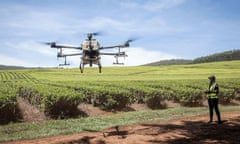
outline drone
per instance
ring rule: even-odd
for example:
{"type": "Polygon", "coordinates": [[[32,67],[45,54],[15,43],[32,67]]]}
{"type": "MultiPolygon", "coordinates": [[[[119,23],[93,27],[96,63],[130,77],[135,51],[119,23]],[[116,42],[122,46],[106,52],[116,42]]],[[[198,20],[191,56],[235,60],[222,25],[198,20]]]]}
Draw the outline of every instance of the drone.
{"type": "Polygon", "coordinates": [[[112,46],[101,47],[99,43],[96,39],[93,39],[93,36],[97,36],[101,34],[98,32],[94,32],[96,33],[87,33],[87,39],[80,45],[82,46],[75,46],[59,45],[55,42],[44,42],[44,44],[48,45],[52,48],[54,48],[58,49],[57,56],[57,58],[63,58],[65,59],[63,64],[59,64],[59,66],[64,66],[69,65],[71,64],[67,63],[67,59],[66,58],[70,56],[76,56],[80,55],[80,63],[79,67],[82,74],[83,73],[85,64],[86,66],[88,63],[91,68],[94,65],[92,64],[98,65],[99,71],[100,74],[102,72],[101,55],[109,55],[114,56],[114,57],[116,61],[112,64],[123,65],[124,63],[119,62],[119,57],[126,57],[129,55],[126,55],[125,51],[121,51],[122,48],[126,48],[130,46],[130,43],[134,41],[136,39],[129,39],[122,44],[118,45],[112,46]],[[63,49],[76,49],[80,51],[82,52],[75,53],[71,53],[69,54],[63,53],[63,49]],[[107,49],[113,49],[117,47],[118,51],[114,53],[110,53],[102,52],[100,51],[107,49]]]}

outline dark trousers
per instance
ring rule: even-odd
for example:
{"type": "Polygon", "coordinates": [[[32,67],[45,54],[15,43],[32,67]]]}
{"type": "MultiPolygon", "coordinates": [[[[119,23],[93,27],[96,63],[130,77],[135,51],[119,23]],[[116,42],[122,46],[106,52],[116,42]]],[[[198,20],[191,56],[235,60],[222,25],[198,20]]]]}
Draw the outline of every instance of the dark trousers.
{"type": "Polygon", "coordinates": [[[211,122],[213,119],[213,110],[214,108],[218,119],[218,122],[221,122],[220,112],[218,106],[218,99],[216,98],[209,98],[208,101],[209,108],[210,120],[211,122]]]}

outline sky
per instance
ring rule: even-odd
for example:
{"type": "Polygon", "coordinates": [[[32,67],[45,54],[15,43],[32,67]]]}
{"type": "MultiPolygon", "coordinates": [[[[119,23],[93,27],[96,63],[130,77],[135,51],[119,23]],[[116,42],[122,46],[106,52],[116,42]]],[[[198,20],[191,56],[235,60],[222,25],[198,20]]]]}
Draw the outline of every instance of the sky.
{"type": "MultiPolygon", "coordinates": [[[[41,43],[55,41],[60,44],[64,44],[80,46],[86,37],[86,33],[93,32],[101,32],[100,36],[95,37],[99,42],[101,46],[108,46],[120,44],[130,38],[137,38],[129,48],[124,49],[128,56],[124,59],[120,59],[125,65],[130,66],[140,65],[156,61],[179,58],[184,59],[191,59],[216,53],[231,50],[240,49],[240,0],[20,0],[0,0],[0,64],[33,67],[55,67],[64,60],[56,58],[57,50],[41,43]]],[[[111,66],[115,59],[111,56],[102,56],[102,65],[111,66]]],[[[78,67],[80,60],[79,56],[67,58],[72,67],[78,67]]],[[[116,49],[105,51],[104,52],[118,51],[116,49]]],[[[70,53],[75,51],[69,50],[63,52],[70,53]]]]}

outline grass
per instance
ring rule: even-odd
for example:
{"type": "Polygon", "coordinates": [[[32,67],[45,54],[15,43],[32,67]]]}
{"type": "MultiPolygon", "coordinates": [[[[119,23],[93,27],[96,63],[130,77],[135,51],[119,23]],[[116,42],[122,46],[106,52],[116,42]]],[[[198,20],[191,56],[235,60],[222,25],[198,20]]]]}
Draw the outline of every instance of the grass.
{"type": "MultiPolygon", "coordinates": [[[[100,131],[104,129],[119,125],[127,125],[146,122],[147,121],[155,121],[163,123],[173,119],[177,119],[181,117],[186,117],[199,115],[203,115],[208,113],[208,109],[205,107],[192,108],[180,107],[175,108],[160,110],[156,110],[136,111],[121,113],[103,117],[92,117],[75,119],[61,120],[50,120],[41,122],[25,123],[14,123],[6,125],[0,126],[0,142],[26,139],[30,139],[50,136],[59,135],[78,133],[89,131],[100,131]]],[[[221,112],[239,111],[240,106],[224,106],[220,107],[221,112]]]]}

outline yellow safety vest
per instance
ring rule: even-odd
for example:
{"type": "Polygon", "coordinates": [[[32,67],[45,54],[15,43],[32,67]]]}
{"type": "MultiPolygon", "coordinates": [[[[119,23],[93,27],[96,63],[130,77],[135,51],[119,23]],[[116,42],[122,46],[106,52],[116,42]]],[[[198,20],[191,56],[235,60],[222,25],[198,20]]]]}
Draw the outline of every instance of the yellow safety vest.
{"type": "Polygon", "coordinates": [[[218,98],[217,94],[214,92],[216,85],[216,83],[214,83],[210,86],[209,91],[210,93],[208,95],[209,98],[218,98]]]}

